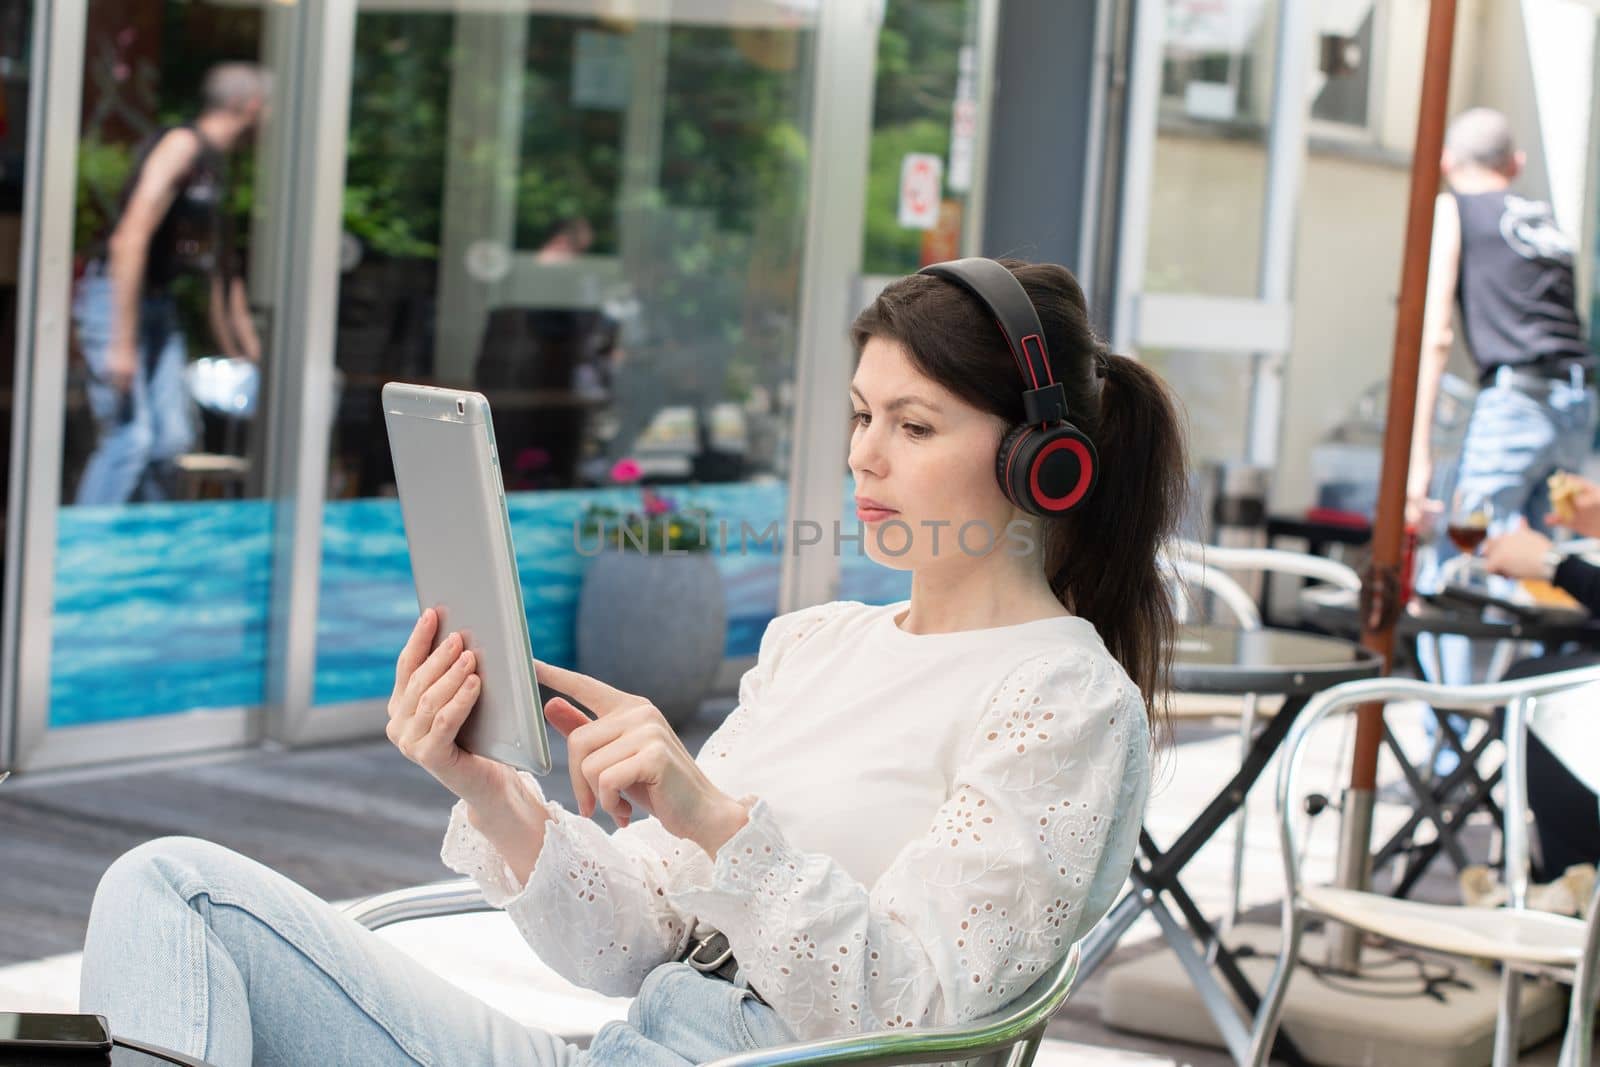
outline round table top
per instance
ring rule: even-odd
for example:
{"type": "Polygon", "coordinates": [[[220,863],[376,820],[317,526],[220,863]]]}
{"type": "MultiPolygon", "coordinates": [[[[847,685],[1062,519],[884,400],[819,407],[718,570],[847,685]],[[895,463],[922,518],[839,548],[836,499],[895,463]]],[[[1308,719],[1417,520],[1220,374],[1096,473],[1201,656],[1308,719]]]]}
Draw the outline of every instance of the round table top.
{"type": "MultiPolygon", "coordinates": [[[[1574,610],[1557,608],[1527,616],[1516,616],[1490,609],[1485,612],[1419,600],[1409,603],[1396,621],[1396,633],[1410,637],[1421,633],[1452,634],[1472,638],[1523,640],[1557,643],[1573,641],[1600,646],[1600,623],[1574,610]]],[[[1360,631],[1356,594],[1350,591],[1315,586],[1301,595],[1301,607],[1307,620],[1327,630],[1353,635],[1360,631]]]]}
{"type": "Polygon", "coordinates": [[[1269,628],[1251,631],[1216,625],[1180,625],[1173,665],[1173,686],[1181,692],[1231,694],[1268,693],[1296,696],[1313,694],[1338,683],[1377,676],[1382,664],[1377,655],[1346,639],[1269,628]]]}

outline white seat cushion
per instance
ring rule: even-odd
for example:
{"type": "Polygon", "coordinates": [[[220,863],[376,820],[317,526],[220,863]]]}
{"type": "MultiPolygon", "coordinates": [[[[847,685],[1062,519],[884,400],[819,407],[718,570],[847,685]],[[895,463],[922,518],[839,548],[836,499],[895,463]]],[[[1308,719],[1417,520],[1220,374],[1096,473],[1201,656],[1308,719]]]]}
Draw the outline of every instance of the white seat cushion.
{"type": "Polygon", "coordinates": [[[1582,951],[1585,927],[1578,919],[1533,911],[1431,904],[1328,886],[1307,886],[1300,895],[1308,910],[1385,937],[1432,950],[1484,959],[1575,967],[1582,951]]]}
{"type": "Polygon", "coordinates": [[[458,987],[520,1022],[574,1041],[592,1037],[606,1022],[627,1017],[630,998],[609,997],[573,984],[541,962],[504,912],[494,911],[413,920],[382,928],[378,934],[458,987]]]}

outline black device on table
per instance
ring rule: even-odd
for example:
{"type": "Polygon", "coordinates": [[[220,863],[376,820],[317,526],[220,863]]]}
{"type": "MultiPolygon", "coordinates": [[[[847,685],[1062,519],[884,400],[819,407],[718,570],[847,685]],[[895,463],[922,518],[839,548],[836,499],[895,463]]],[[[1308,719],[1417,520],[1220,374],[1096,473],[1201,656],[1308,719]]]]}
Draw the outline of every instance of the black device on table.
{"type": "Polygon", "coordinates": [[[106,1017],[95,1014],[19,1012],[0,1012],[0,1062],[11,1062],[16,1056],[25,1052],[32,1055],[53,1054],[77,1056],[108,1056],[112,1048],[112,1039],[106,1017]]]}
{"type": "Polygon", "coordinates": [[[1445,608],[1466,608],[1471,609],[1496,608],[1525,620],[1536,620],[1551,614],[1551,609],[1537,604],[1519,603],[1469,587],[1456,585],[1447,585],[1436,592],[1418,594],[1426,602],[1445,608]]]}

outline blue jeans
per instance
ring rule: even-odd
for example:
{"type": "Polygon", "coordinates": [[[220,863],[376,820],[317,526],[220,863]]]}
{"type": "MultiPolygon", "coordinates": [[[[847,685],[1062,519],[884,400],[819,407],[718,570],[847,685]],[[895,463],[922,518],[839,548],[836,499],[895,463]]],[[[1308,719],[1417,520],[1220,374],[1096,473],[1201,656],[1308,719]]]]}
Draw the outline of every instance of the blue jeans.
{"type": "Polygon", "coordinates": [[[115,315],[111,281],[98,271],[80,279],[73,310],[79,345],[91,374],[86,397],[97,428],[97,444],[79,480],[75,501],[78,505],[113,505],[135,500],[164,500],[172,497],[176,482],[175,458],[191,448],[195,436],[189,395],[185,384],[186,348],[173,298],[166,296],[147,296],[142,299],[137,333],[138,369],[127,392],[118,388],[108,379],[107,366],[115,315]]]}
{"type": "Polygon", "coordinates": [[[107,869],[94,898],[83,957],[81,1011],[106,1014],[114,1033],[159,1044],[223,1067],[286,1065],[494,1064],[533,1067],[680,1067],[794,1040],[775,1012],[741,987],[703,975],[683,963],[663,963],[648,975],[626,1021],[608,1022],[585,1050],[541,1030],[523,1025],[465,993],[289,878],[221,846],[191,837],[154,839],[124,854],[107,869]]]}
{"type": "MultiPolygon", "coordinates": [[[[1581,472],[1593,441],[1597,418],[1596,391],[1558,380],[1546,390],[1526,390],[1507,383],[1493,382],[1479,393],[1468,424],[1455,477],[1442,494],[1447,507],[1455,489],[1466,489],[1491,502],[1495,518],[1492,532],[1504,532],[1519,514],[1535,529],[1543,532],[1550,504],[1546,479],[1556,471],[1581,472]]],[[[1470,684],[1474,679],[1472,641],[1461,636],[1422,634],[1417,641],[1424,671],[1429,680],[1446,684],[1470,684]]],[[[1443,521],[1432,542],[1420,550],[1414,587],[1421,592],[1436,592],[1448,576],[1445,566],[1460,555],[1443,531],[1443,521]]],[[[1446,746],[1433,764],[1436,775],[1447,775],[1459,764],[1457,754],[1446,746]]],[[[1464,733],[1467,720],[1452,716],[1458,732],[1464,733]]],[[[1430,744],[1435,734],[1433,720],[1426,721],[1430,744]]]]}

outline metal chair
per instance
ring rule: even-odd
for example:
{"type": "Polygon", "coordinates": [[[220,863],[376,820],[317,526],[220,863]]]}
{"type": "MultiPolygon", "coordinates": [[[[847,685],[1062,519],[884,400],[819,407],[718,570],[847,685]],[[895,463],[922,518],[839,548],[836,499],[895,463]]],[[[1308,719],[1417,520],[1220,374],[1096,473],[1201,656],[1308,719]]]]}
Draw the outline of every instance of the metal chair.
{"type": "MultiPolygon", "coordinates": [[[[922,1029],[900,1029],[772,1047],[719,1059],[707,1067],[769,1067],[773,1065],[843,1065],[933,1064],[961,1060],[978,1067],[1030,1067],[1050,1019],[1066,1000],[1076,980],[1081,950],[1075,944],[1060,962],[1040,976],[1030,988],[1001,1009],[962,1025],[922,1029]]],[[[348,906],[345,913],[372,931],[408,920],[494,910],[471,879],[459,879],[379,894],[348,906]]]]}
{"type": "MultiPolygon", "coordinates": [[[[1587,922],[1526,909],[1529,857],[1525,756],[1527,731],[1554,730],[1573,716],[1600,714],[1600,666],[1497,683],[1456,687],[1390,678],[1345,683],[1320,694],[1303,710],[1285,742],[1277,789],[1277,807],[1286,879],[1282,939],[1276,968],[1255,1020],[1248,1067],[1263,1067],[1275,1038],[1306,923],[1314,915],[1388,938],[1443,953],[1500,961],[1504,969],[1494,1051],[1495,1067],[1508,1067],[1517,1060],[1521,977],[1528,973],[1549,975],[1574,987],[1559,1067],[1588,1067],[1595,1016],[1596,963],[1600,942],[1600,888],[1590,903],[1587,922]],[[1495,909],[1421,903],[1370,892],[1302,884],[1299,867],[1300,843],[1294,817],[1305,744],[1315,726],[1332,713],[1351,710],[1365,703],[1413,699],[1447,709],[1491,709],[1505,704],[1506,774],[1505,839],[1508,906],[1495,909]]],[[[1566,746],[1561,758],[1575,760],[1573,774],[1592,781],[1600,772],[1600,746],[1566,746]]]]}
{"type": "MultiPolygon", "coordinates": [[[[1345,564],[1322,557],[1275,549],[1208,546],[1193,541],[1178,541],[1170,561],[1173,576],[1190,589],[1212,594],[1229,612],[1242,630],[1258,630],[1263,627],[1261,607],[1233,574],[1239,572],[1271,573],[1316,579],[1348,591],[1359,592],[1362,583],[1358,574],[1345,564]]],[[[1249,801],[1242,803],[1234,820],[1234,848],[1228,909],[1222,920],[1223,933],[1233,930],[1241,911],[1242,881],[1249,801]]],[[[1241,754],[1248,752],[1253,737],[1259,708],[1257,694],[1248,694],[1241,700],[1240,727],[1241,754]]],[[[1179,594],[1176,599],[1180,621],[1187,621],[1190,599],[1179,594]]]]}

